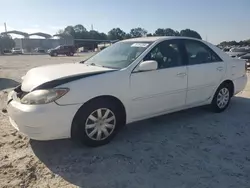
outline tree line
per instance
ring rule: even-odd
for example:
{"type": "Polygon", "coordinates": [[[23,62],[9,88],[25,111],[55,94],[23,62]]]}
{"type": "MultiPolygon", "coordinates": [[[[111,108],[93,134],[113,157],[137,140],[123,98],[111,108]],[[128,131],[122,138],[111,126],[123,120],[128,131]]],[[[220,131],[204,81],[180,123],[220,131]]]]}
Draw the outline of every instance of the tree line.
{"type": "Polygon", "coordinates": [[[250,38],[249,40],[245,40],[237,42],[235,41],[224,41],[219,44],[221,46],[232,46],[236,45],[245,46],[250,45],[250,38]]]}
{"type": "MultiPolygon", "coordinates": [[[[58,31],[57,33],[61,38],[69,36],[73,37],[73,39],[83,39],[106,40],[120,40],[139,37],[148,36],[182,36],[191,37],[199,39],[202,39],[201,35],[196,31],[190,29],[186,29],[179,31],[169,28],[160,28],[156,29],[154,33],[150,33],[145,29],[140,27],[134,28],[133,28],[128,32],[127,33],[118,27],[116,28],[111,29],[107,34],[105,33],[94,30],[90,30],[88,31],[83,25],[79,24],[78,24],[74,26],[68,26],[65,28],[58,31]]],[[[10,35],[0,35],[0,54],[4,52],[4,50],[14,48],[15,44],[14,40],[12,39],[10,35]]],[[[238,42],[234,41],[224,41],[219,44],[219,45],[223,46],[242,45],[250,45],[250,40],[247,40],[238,42]]]]}
{"type": "Polygon", "coordinates": [[[127,33],[118,27],[119,28],[114,28],[110,30],[107,34],[102,32],[99,32],[95,30],[92,30],[88,31],[83,25],[79,24],[78,25],[72,26],[67,26],[65,29],[59,30],[57,34],[58,34],[62,37],[71,36],[75,39],[85,39],[106,40],[120,40],[139,37],[148,36],[182,36],[191,37],[195,38],[202,39],[202,38],[198,32],[190,29],[186,29],[179,31],[174,30],[170,28],[159,28],[153,33],[149,33],[146,29],[139,27],[131,29],[130,32],[127,33]]]}

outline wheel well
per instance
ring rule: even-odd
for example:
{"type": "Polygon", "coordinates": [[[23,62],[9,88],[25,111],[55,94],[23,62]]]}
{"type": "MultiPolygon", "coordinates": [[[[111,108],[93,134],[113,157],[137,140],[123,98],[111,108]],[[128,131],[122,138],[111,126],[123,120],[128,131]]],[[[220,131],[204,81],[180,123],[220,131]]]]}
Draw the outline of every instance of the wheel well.
{"type": "Polygon", "coordinates": [[[113,96],[105,95],[103,96],[99,96],[91,99],[85,103],[79,108],[74,117],[73,120],[71,127],[71,137],[74,137],[75,131],[76,131],[75,126],[76,125],[75,122],[76,117],[80,114],[81,110],[91,103],[95,101],[105,100],[106,102],[107,100],[110,101],[112,103],[117,104],[117,106],[122,114],[124,119],[123,120],[125,124],[126,122],[126,111],[124,106],[122,102],[117,98],[113,96]]]}
{"type": "Polygon", "coordinates": [[[105,96],[100,96],[93,98],[87,102],[83,105],[84,107],[84,105],[94,101],[95,100],[108,100],[113,103],[117,104],[119,108],[124,115],[125,120],[126,118],[126,111],[124,106],[122,102],[117,98],[113,96],[107,95],[103,95],[105,96]]]}
{"type": "Polygon", "coordinates": [[[231,98],[234,94],[234,83],[230,80],[225,80],[221,85],[225,84],[229,86],[230,88],[231,98]]]}

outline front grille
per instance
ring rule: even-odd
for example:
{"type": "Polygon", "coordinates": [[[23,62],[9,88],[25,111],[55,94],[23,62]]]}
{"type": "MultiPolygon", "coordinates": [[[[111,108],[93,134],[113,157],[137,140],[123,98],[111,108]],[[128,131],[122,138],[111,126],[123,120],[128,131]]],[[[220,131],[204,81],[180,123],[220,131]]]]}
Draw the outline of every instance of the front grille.
{"type": "Polygon", "coordinates": [[[14,90],[16,92],[16,96],[20,99],[21,99],[27,94],[29,93],[27,92],[25,92],[21,90],[21,85],[17,86],[14,90]]]}

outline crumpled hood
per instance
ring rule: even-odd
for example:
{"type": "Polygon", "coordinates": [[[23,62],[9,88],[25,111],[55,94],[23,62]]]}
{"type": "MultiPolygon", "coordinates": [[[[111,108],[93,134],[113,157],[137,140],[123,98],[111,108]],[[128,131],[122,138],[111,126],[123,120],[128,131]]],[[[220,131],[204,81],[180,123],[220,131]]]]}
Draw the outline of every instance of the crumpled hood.
{"type": "Polygon", "coordinates": [[[51,65],[34,68],[28,71],[26,75],[22,78],[23,80],[22,85],[21,87],[22,91],[29,92],[43,84],[49,83],[56,80],[63,80],[68,79],[67,81],[68,83],[70,79],[74,81],[74,78],[80,78],[85,75],[90,75],[104,72],[113,71],[114,69],[107,68],[95,66],[81,64],[79,63],[69,63],[65,64],[61,64],[51,65]]]}

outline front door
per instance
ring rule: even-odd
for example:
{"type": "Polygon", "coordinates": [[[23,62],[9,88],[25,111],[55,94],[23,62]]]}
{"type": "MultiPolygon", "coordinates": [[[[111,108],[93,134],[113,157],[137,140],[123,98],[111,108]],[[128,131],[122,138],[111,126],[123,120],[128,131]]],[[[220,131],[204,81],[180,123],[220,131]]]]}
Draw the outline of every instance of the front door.
{"type": "Polygon", "coordinates": [[[193,105],[204,102],[211,98],[214,92],[217,88],[221,82],[226,70],[225,64],[216,53],[211,50],[207,45],[198,41],[192,40],[184,40],[186,50],[187,54],[188,68],[187,66],[188,72],[188,87],[186,103],[188,105],[193,105]]]}
{"type": "Polygon", "coordinates": [[[63,54],[67,53],[68,50],[66,49],[68,49],[67,46],[61,46],[59,52],[60,50],[59,54],[63,54]]]}
{"type": "Polygon", "coordinates": [[[185,105],[186,92],[187,88],[187,68],[183,61],[182,53],[181,47],[178,40],[168,40],[160,43],[151,50],[145,57],[142,61],[150,60],[154,60],[158,62],[158,69],[153,71],[141,72],[133,72],[131,75],[130,86],[130,90],[132,98],[131,109],[132,119],[140,119],[156,115],[185,105]]]}

